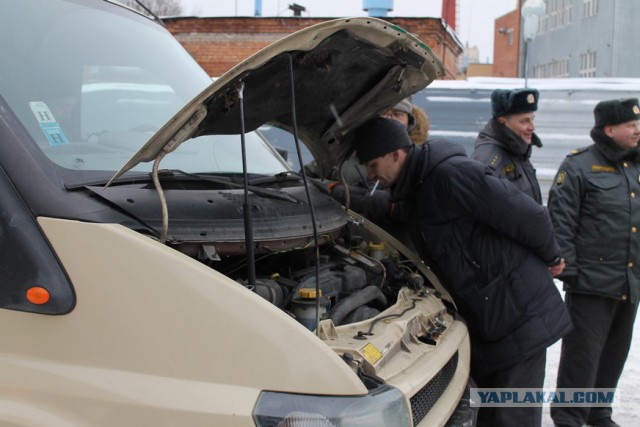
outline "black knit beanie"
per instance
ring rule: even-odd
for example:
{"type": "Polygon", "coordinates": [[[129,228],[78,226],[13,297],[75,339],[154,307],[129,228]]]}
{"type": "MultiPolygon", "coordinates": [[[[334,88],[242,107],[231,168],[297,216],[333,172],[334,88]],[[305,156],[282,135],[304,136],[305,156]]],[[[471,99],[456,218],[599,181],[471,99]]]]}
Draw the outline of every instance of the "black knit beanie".
{"type": "Polygon", "coordinates": [[[600,101],[594,109],[595,125],[596,128],[602,128],[608,125],[615,125],[631,121],[640,119],[640,108],[638,98],[630,98],[628,99],[600,101]]]}
{"type": "Polygon", "coordinates": [[[354,137],[356,155],[361,165],[371,160],[396,150],[412,146],[407,130],[402,124],[395,120],[379,117],[377,117],[366,122],[355,130],[354,137]]]}

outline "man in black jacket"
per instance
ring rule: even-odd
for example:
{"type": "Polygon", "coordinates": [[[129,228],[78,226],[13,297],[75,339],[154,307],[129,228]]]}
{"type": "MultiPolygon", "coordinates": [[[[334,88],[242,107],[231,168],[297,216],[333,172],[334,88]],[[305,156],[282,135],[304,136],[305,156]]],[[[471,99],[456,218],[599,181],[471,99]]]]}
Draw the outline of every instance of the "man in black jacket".
{"type": "MultiPolygon", "coordinates": [[[[543,384],[547,348],[571,330],[571,323],[559,293],[554,284],[548,266],[560,263],[559,250],[546,209],[508,182],[495,177],[486,166],[467,157],[462,146],[443,140],[431,140],[423,146],[412,146],[403,127],[388,119],[375,118],[354,131],[354,140],[357,157],[366,167],[369,179],[378,179],[381,186],[391,188],[391,198],[401,205],[402,218],[408,225],[420,255],[439,275],[452,295],[460,312],[468,320],[472,349],[472,375],[478,386],[484,388],[541,388],[543,384]]],[[[478,425],[497,426],[541,426],[542,407],[480,408],[478,425]]],[[[553,267],[553,274],[561,272],[561,267],[553,267]]]]}
{"type": "MultiPolygon", "coordinates": [[[[562,163],[550,190],[548,206],[562,252],[568,264],[561,277],[565,285],[565,300],[576,329],[563,339],[557,382],[558,388],[600,388],[615,389],[628,354],[640,295],[640,237],[637,232],[640,225],[640,150],[637,145],[640,138],[640,107],[638,99],[601,101],[594,109],[595,125],[591,131],[592,145],[569,154],[562,163]]],[[[611,427],[619,425],[611,420],[611,407],[551,407],[551,414],[556,426],[580,426],[586,423],[599,427],[611,427]]]]}
{"type": "Polygon", "coordinates": [[[510,180],[515,186],[541,204],[542,200],[541,193],[535,170],[530,161],[533,146],[541,147],[542,143],[535,133],[534,119],[540,93],[535,89],[518,89],[512,90],[496,89],[491,93],[492,117],[477,137],[472,158],[488,165],[495,175],[510,180]]]}
{"type": "MultiPolygon", "coordinates": [[[[415,250],[412,243],[411,238],[405,226],[394,218],[395,206],[389,202],[389,191],[378,187],[377,183],[366,180],[366,172],[353,156],[341,166],[344,173],[344,179],[348,185],[348,189],[340,183],[341,178],[336,170],[335,181],[328,185],[331,196],[343,204],[347,204],[347,189],[349,195],[349,208],[361,214],[366,218],[374,222],[412,250],[415,250]]],[[[426,143],[429,129],[429,121],[425,112],[419,107],[411,103],[411,97],[407,97],[390,109],[381,113],[380,117],[396,120],[404,126],[412,142],[418,145],[426,143]]]]}

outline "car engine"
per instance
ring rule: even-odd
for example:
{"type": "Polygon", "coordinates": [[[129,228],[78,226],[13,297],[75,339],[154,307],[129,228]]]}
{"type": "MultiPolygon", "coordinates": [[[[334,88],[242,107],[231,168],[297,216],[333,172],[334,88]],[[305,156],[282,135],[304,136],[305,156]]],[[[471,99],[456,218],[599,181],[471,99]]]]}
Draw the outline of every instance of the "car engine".
{"type": "Polygon", "coordinates": [[[262,297],[291,315],[311,330],[315,329],[316,318],[315,311],[317,306],[320,312],[320,319],[330,318],[336,326],[362,321],[374,317],[396,301],[399,290],[404,287],[416,289],[423,288],[425,281],[413,262],[405,259],[397,252],[381,241],[376,239],[356,221],[352,221],[335,235],[324,235],[319,238],[318,257],[312,240],[301,242],[299,247],[275,251],[263,251],[257,255],[255,260],[256,280],[255,285],[249,285],[246,275],[247,256],[237,254],[237,248],[229,249],[229,254],[217,252],[214,260],[204,257],[201,250],[198,257],[213,268],[254,291],[262,297]],[[319,267],[316,275],[315,258],[319,259],[319,267]]]}

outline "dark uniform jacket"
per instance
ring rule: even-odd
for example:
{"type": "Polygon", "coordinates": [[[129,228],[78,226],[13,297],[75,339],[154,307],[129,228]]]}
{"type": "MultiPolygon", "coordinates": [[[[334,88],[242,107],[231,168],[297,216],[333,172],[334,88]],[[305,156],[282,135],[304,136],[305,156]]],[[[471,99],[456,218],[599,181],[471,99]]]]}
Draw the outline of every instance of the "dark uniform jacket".
{"type": "Polygon", "coordinates": [[[472,346],[472,374],[479,377],[515,364],[544,349],[570,331],[571,323],[560,295],[548,271],[547,264],[560,254],[547,210],[507,181],[496,178],[486,166],[467,157],[461,146],[438,138],[421,147],[414,147],[410,150],[400,176],[392,190],[392,199],[403,205],[404,220],[409,223],[416,246],[422,258],[438,273],[452,295],[461,313],[468,322],[472,346]]]}
{"type": "Polygon", "coordinates": [[[624,149],[595,127],[590,134],[595,144],[569,154],[562,163],[550,191],[548,204],[562,254],[568,264],[561,277],[565,284],[564,290],[599,295],[637,303],[640,289],[640,155],[638,149],[624,149]]]}
{"type": "Polygon", "coordinates": [[[507,127],[492,118],[478,136],[475,143],[475,147],[472,157],[490,167],[494,175],[508,179],[519,189],[533,198],[542,205],[542,199],[539,184],[536,177],[536,172],[529,159],[531,155],[533,145],[540,147],[543,146],[538,136],[534,133],[531,144],[527,144],[523,139],[507,127]]]}

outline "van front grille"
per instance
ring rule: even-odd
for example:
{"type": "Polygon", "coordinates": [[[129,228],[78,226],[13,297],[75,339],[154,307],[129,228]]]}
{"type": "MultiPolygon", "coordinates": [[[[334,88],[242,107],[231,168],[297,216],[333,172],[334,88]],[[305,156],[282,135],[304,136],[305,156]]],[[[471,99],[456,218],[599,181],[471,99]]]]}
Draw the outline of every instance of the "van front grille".
{"type": "Polygon", "coordinates": [[[456,352],[440,371],[417,393],[410,399],[414,425],[417,425],[428,413],[448,386],[456,371],[458,362],[458,353],[456,352]]]}

